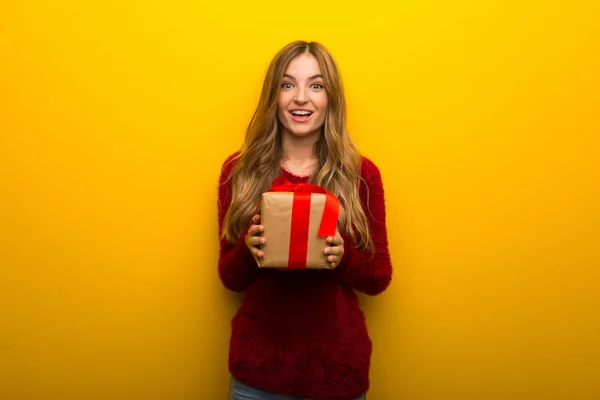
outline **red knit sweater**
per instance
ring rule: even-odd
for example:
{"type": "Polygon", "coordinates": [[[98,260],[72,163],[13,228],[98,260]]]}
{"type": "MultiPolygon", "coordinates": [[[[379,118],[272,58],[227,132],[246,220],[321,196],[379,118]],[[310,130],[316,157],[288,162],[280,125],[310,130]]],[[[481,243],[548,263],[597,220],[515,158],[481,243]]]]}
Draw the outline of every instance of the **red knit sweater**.
{"type": "MultiPolygon", "coordinates": [[[[364,182],[360,187],[360,195],[369,221],[376,250],[373,256],[357,249],[347,235],[343,234],[345,250],[341,263],[333,270],[293,270],[259,269],[245,243],[245,234],[235,243],[221,241],[218,268],[220,278],[225,287],[233,291],[246,291],[241,305],[232,321],[229,360],[229,372],[239,381],[262,390],[304,398],[331,400],[346,400],[356,398],[369,389],[369,371],[372,346],[367,330],[364,316],[359,306],[355,290],[371,295],[379,294],[387,288],[391,281],[392,269],[388,248],[383,186],[378,167],[367,158],[363,158],[361,172],[364,182]]],[[[231,200],[231,184],[224,182],[234,165],[226,163],[222,171],[219,188],[219,232],[222,228],[224,217],[231,200]]],[[[299,183],[308,180],[282,170],[283,177],[292,182],[299,183]]]]}

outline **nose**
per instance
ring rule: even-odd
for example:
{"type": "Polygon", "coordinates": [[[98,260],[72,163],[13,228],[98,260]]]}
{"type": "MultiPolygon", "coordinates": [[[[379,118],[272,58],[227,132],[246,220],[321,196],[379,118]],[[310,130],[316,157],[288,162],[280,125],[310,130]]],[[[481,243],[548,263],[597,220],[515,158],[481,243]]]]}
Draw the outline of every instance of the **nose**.
{"type": "Polygon", "coordinates": [[[295,93],[294,100],[298,103],[304,103],[308,101],[308,98],[304,88],[300,86],[296,91],[295,93]]]}

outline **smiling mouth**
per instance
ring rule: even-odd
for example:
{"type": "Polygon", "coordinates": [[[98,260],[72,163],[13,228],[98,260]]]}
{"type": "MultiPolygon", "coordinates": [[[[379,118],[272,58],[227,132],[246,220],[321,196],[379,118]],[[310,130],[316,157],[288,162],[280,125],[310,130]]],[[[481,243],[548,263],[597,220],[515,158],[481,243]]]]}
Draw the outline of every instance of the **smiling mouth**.
{"type": "Polygon", "coordinates": [[[308,117],[313,114],[312,113],[311,111],[303,110],[294,110],[292,111],[289,112],[294,116],[299,117],[308,117]]]}
{"type": "Polygon", "coordinates": [[[291,112],[290,110],[291,119],[295,122],[300,123],[304,123],[308,121],[313,113],[313,112],[306,110],[292,110],[291,112]]]}

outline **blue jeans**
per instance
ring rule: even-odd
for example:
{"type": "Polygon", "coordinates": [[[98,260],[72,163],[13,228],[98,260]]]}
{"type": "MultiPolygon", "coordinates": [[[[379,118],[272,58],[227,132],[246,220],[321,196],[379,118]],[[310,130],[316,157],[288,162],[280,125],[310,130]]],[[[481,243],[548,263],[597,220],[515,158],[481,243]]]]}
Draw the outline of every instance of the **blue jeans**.
{"type": "MultiPolygon", "coordinates": [[[[231,377],[230,382],[229,396],[228,400],[311,400],[297,397],[266,392],[248,386],[231,377]]],[[[366,400],[366,395],[363,395],[355,399],[348,399],[351,400],[366,400]]]]}

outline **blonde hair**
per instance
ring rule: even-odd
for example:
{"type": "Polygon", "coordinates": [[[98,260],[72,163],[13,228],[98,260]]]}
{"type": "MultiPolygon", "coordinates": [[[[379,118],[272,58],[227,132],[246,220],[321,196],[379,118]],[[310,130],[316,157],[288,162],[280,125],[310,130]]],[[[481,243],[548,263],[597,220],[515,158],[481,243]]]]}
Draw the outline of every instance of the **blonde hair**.
{"type": "Polygon", "coordinates": [[[315,42],[296,41],[287,45],[276,54],[268,68],[257,107],[247,129],[244,143],[239,153],[230,162],[238,161],[228,179],[232,179],[232,200],[224,220],[222,236],[234,243],[248,228],[262,193],[268,189],[275,178],[281,175],[280,164],[282,153],[279,124],[277,114],[277,104],[281,81],[290,62],[296,57],[304,53],[311,53],[318,61],[328,98],[328,108],[322,133],[315,146],[314,152],[319,164],[316,172],[309,178],[309,182],[322,186],[338,197],[340,201],[340,214],[339,227],[341,231],[346,230],[360,249],[373,249],[368,220],[361,204],[359,190],[361,155],[346,131],[346,106],[340,74],[334,58],[323,45],[315,42]]]}

